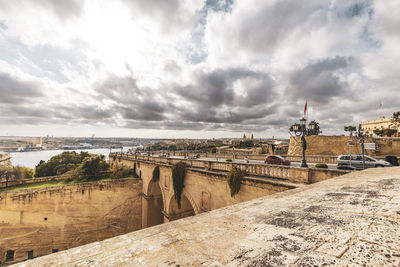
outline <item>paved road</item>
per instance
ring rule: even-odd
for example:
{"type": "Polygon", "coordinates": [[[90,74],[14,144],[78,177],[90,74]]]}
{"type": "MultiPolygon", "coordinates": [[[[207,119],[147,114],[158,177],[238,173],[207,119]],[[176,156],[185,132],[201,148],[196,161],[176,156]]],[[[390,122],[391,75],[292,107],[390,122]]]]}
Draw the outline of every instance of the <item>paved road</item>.
{"type": "MultiPolygon", "coordinates": [[[[219,159],[213,158],[208,158],[202,157],[204,158],[199,158],[196,160],[209,161],[215,161],[226,162],[226,158],[217,158],[219,159]]],[[[260,160],[249,160],[249,163],[260,164],[264,164],[264,161],[260,160]]],[[[245,160],[243,159],[235,159],[231,161],[234,163],[245,163],[245,160]]],[[[291,164],[290,166],[296,167],[300,167],[301,163],[302,162],[291,162],[291,164]]],[[[328,165],[328,169],[337,169],[337,168],[336,164],[326,164],[328,165]]],[[[184,159],[184,157],[182,156],[172,156],[169,158],[184,159]]],[[[316,163],[308,163],[308,165],[310,168],[314,168],[316,163]]]]}

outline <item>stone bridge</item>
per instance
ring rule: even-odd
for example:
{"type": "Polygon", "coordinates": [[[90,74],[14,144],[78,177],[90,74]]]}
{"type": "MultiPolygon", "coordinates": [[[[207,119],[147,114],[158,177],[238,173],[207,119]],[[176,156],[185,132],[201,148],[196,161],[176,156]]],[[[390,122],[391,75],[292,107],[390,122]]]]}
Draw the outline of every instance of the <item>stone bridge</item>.
{"type": "Polygon", "coordinates": [[[311,183],[345,174],[346,171],[299,168],[261,164],[240,164],[224,162],[189,160],[132,155],[113,153],[110,157],[110,167],[123,166],[134,168],[143,181],[142,204],[142,228],[148,227],[186,217],[228,206],[285,190],[300,187],[304,184],[311,183]],[[181,200],[181,208],[178,208],[174,195],[171,166],[176,163],[184,160],[189,167],[185,179],[181,200]],[[243,181],[240,192],[234,197],[230,197],[230,190],[226,181],[226,175],[234,166],[246,171],[248,175],[243,181]],[[153,170],[157,165],[160,169],[160,177],[158,181],[153,181],[153,170]]]}

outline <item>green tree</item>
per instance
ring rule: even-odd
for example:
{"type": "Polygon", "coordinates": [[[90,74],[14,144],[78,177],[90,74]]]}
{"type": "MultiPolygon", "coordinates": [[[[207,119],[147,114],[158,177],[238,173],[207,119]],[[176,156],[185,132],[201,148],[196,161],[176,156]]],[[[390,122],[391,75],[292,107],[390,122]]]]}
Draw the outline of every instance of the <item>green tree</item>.
{"type": "Polygon", "coordinates": [[[6,181],[6,187],[8,182],[13,180],[28,179],[33,177],[33,169],[27,168],[29,167],[17,166],[1,166],[0,169],[0,178],[5,179],[6,181]]]}
{"type": "MultiPolygon", "coordinates": [[[[66,151],[62,153],[51,158],[46,162],[42,160],[39,163],[35,168],[35,177],[39,177],[52,176],[64,174],[73,170],[78,170],[85,159],[95,156],[90,154],[87,152],[83,152],[77,153],[74,151],[66,151]]],[[[106,161],[103,159],[104,163],[106,161]]],[[[84,164],[89,164],[88,162],[84,164]]],[[[88,170],[84,170],[85,172],[88,170]]]]}
{"type": "Polygon", "coordinates": [[[397,130],[395,129],[376,129],[372,132],[374,132],[374,134],[379,135],[377,136],[383,137],[385,136],[390,137],[396,133],[397,133],[397,130]]]}
{"type": "Polygon", "coordinates": [[[352,133],[353,132],[357,131],[357,128],[354,126],[344,126],[344,131],[352,133]]]}
{"type": "Polygon", "coordinates": [[[105,159],[104,155],[90,155],[89,157],[85,157],[79,167],[78,172],[82,175],[86,176],[90,178],[94,178],[102,172],[107,171],[108,167],[108,165],[105,159]]]}
{"type": "Polygon", "coordinates": [[[392,122],[395,126],[397,130],[396,131],[397,134],[399,127],[400,129],[400,111],[396,111],[398,112],[394,112],[392,118],[392,122]]]}
{"type": "Polygon", "coordinates": [[[392,117],[392,121],[397,125],[399,125],[400,123],[400,111],[396,112],[394,112],[392,117]]]}

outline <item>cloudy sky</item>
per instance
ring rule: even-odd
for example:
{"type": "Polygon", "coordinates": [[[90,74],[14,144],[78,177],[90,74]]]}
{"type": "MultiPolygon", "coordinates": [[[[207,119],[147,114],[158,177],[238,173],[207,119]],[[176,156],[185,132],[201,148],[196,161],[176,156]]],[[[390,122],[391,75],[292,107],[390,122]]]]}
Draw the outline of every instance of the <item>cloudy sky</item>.
{"type": "Polygon", "coordinates": [[[375,1],[369,0],[158,0],[0,0],[0,135],[29,135],[88,136],[94,133],[99,136],[166,137],[208,138],[213,137],[231,137],[253,132],[256,137],[287,136],[289,126],[301,118],[306,99],[308,103],[309,118],[320,122],[324,134],[341,134],[344,125],[357,125],[360,121],[375,119],[382,115],[389,116],[400,109],[400,15],[400,0],[375,1]]]}

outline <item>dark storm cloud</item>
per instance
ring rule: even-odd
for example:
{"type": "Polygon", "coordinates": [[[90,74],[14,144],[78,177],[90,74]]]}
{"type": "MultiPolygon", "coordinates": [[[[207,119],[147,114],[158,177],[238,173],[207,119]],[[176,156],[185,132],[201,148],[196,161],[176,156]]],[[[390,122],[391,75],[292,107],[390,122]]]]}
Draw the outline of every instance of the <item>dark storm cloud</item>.
{"type": "Polygon", "coordinates": [[[229,107],[229,111],[220,111],[213,109],[183,110],[180,115],[181,118],[188,121],[197,121],[211,123],[228,123],[232,124],[245,123],[250,120],[263,118],[274,113],[276,110],[276,106],[271,107],[265,106],[267,107],[256,107],[252,108],[238,107],[229,107]]]}
{"type": "Polygon", "coordinates": [[[110,75],[106,80],[95,85],[95,89],[99,94],[99,100],[104,101],[112,100],[114,102],[113,111],[120,114],[124,119],[159,121],[165,119],[164,113],[168,105],[163,104],[162,99],[164,98],[151,89],[147,88],[143,89],[138,87],[135,79],[129,76],[121,77],[110,75]]]}
{"type": "Polygon", "coordinates": [[[123,118],[128,119],[140,120],[153,121],[160,121],[164,119],[165,119],[165,117],[163,113],[164,109],[160,103],[154,102],[150,100],[151,101],[137,102],[138,103],[127,107],[120,107],[121,115],[122,113],[123,118]]]}
{"type": "Polygon", "coordinates": [[[120,77],[113,75],[109,75],[107,79],[94,85],[95,89],[99,94],[101,99],[106,99],[113,100],[121,104],[130,104],[138,101],[138,97],[144,94],[142,92],[137,85],[136,79],[128,76],[124,77],[120,77]]]}
{"type": "Polygon", "coordinates": [[[43,96],[40,90],[40,84],[36,82],[18,80],[17,78],[5,73],[0,72],[0,103],[7,103],[16,104],[28,102],[34,102],[33,98],[37,98],[43,96]]]}
{"type": "Polygon", "coordinates": [[[19,105],[3,105],[0,110],[1,117],[12,117],[16,121],[24,121],[28,119],[35,121],[39,120],[42,122],[51,123],[56,121],[60,122],[70,123],[86,121],[94,124],[100,122],[112,122],[111,118],[113,115],[112,111],[96,105],[57,105],[57,103],[50,103],[46,106],[42,105],[31,105],[27,106],[22,103],[19,105]]]}
{"type": "Polygon", "coordinates": [[[142,129],[157,129],[178,130],[204,130],[207,125],[199,122],[195,122],[175,121],[177,120],[171,121],[167,120],[163,121],[145,121],[131,120],[127,120],[125,126],[123,127],[127,128],[142,129]]]}
{"type": "Polygon", "coordinates": [[[331,59],[325,59],[308,65],[302,69],[293,72],[290,78],[291,87],[287,89],[287,94],[291,96],[292,99],[299,99],[299,98],[312,100],[317,103],[327,103],[334,97],[346,97],[351,98],[351,93],[347,87],[347,84],[341,82],[336,74],[336,72],[343,70],[349,65],[348,60],[342,57],[336,57],[331,59]]]}
{"type": "Polygon", "coordinates": [[[244,69],[235,68],[231,69],[219,69],[206,73],[198,73],[194,83],[187,86],[181,87],[177,86],[175,90],[177,94],[181,96],[187,100],[195,102],[203,108],[212,107],[217,107],[223,105],[228,105],[232,104],[244,106],[253,106],[265,103],[266,99],[273,96],[274,92],[272,90],[273,84],[268,74],[251,71],[244,69]],[[247,96],[235,95],[234,88],[234,83],[245,79],[250,78],[258,82],[256,86],[250,85],[245,87],[246,95],[247,96]]]}
{"type": "Polygon", "coordinates": [[[273,90],[273,83],[268,74],[237,68],[230,69],[219,69],[206,73],[203,72],[197,73],[193,83],[184,87],[176,86],[175,91],[178,96],[183,98],[190,103],[188,106],[179,108],[174,111],[185,121],[196,121],[210,123],[227,123],[231,124],[244,123],[248,120],[262,118],[273,113],[276,109],[273,98],[276,94],[273,90]],[[244,94],[237,94],[234,88],[236,83],[241,83],[244,94]]]}
{"type": "Polygon", "coordinates": [[[184,86],[162,86],[170,89],[174,94],[166,93],[162,89],[142,88],[138,86],[135,79],[129,76],[119,77],[111,75],[102,82],[96,84],[95,89],[98,94],[98,99],[104,103],[112,101],[112,106],[109,110],[122,118],[127,122],[125,127],[168,129],[200,129],[205,129],[209,127],[216,128],[215,124],[222,124],[224,129],[227,125],[240,124],[247,125],[272,114],[276,111],[278,106],[271,100],[274,95],[273,84],[268,74],[239,68],[219,69],[209,72],[200,72],[196,74],[192,84],[184,86]],[[242,94],[236,94],[234,87],[237,82],[241,83],[242,94]]]}

